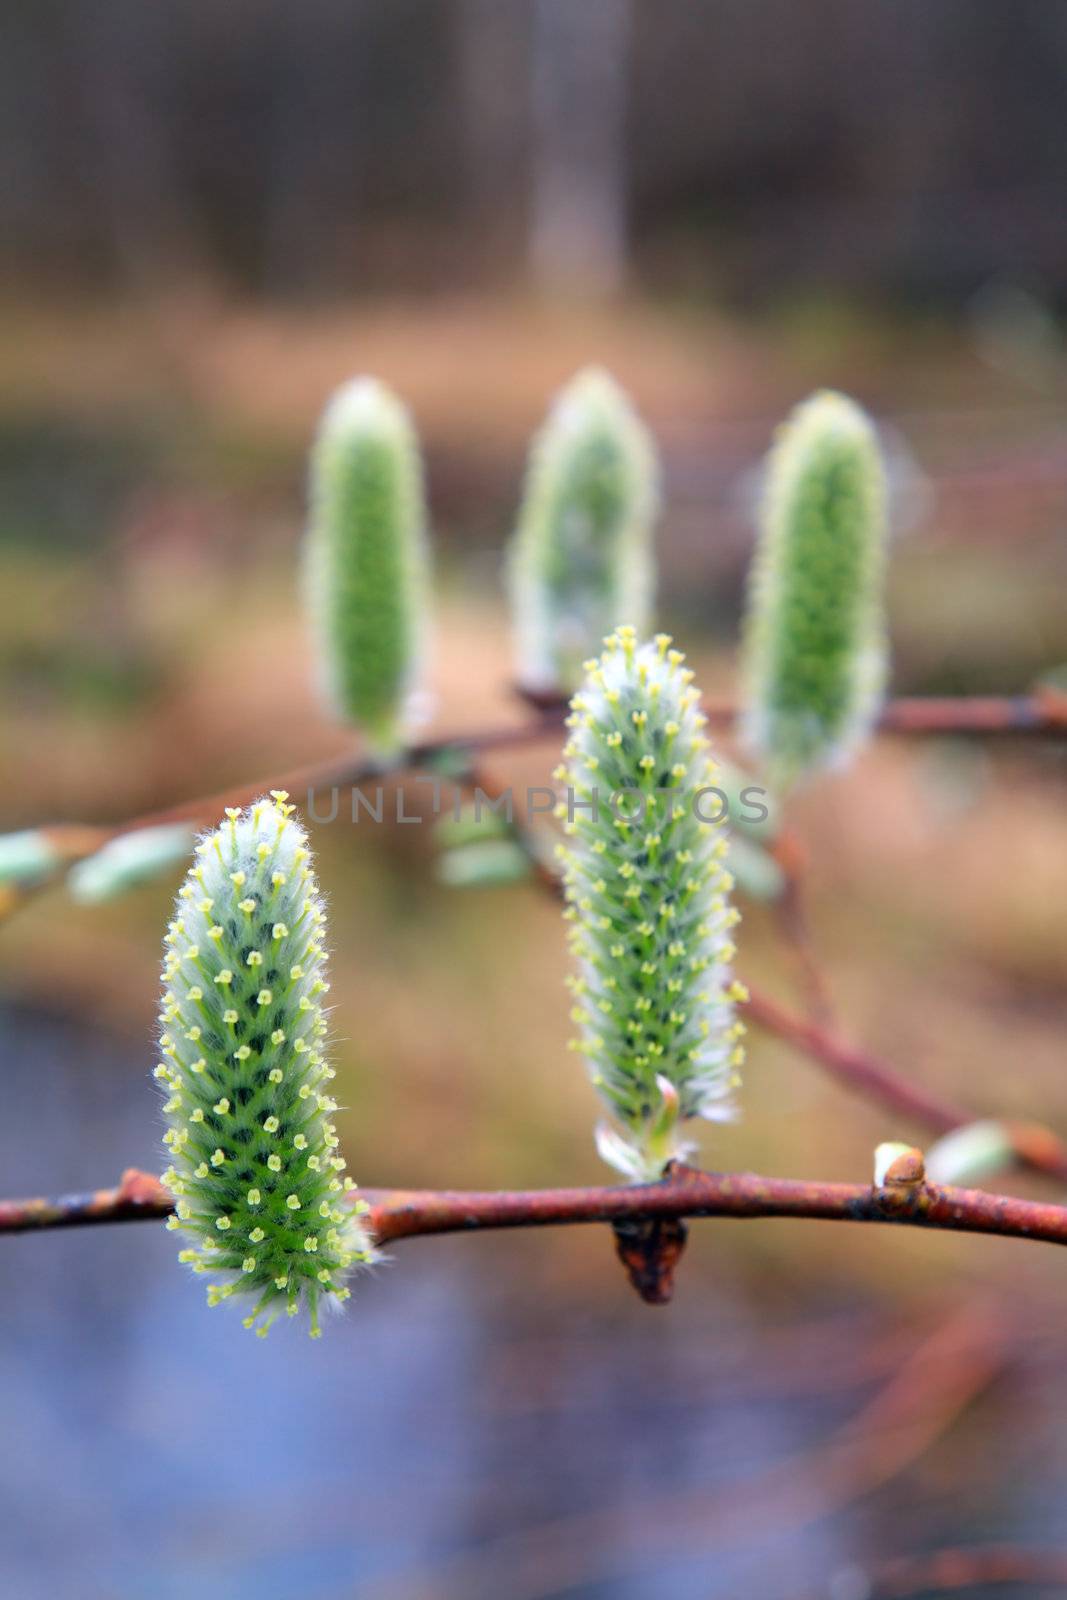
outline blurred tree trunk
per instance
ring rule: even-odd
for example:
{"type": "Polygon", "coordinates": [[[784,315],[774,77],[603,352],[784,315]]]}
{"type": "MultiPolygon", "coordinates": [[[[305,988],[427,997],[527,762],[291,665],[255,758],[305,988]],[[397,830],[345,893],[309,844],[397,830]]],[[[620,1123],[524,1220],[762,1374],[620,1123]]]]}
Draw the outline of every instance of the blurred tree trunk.
{"type": "Polygon", "coordinates": [[[167,7],[134,0],[108,0],[102,4],[74,8],[68,18],[68,44],[85,140],[72,155],[88,187],[88,211],[102,217],[108,245],[121,284],[132,290],[156,289],[178,280],[201,257],[191,227],[171,99],[175,81],[173,19],[167,7]]]}
{"type": "Polygon", "coordinates": [[[627,257],[625,127],[631,0],[534,0],[531,57],[533,113],[532,164],[532,209],[529,243],[530,263],[536,280],[549,287],[595,294],[617,289],[624,277],[627,257]]]}
{"type": "Polygon", "coordinates": [[[360,109],[366,97],[367,32],[364,11],[347,0],[317,0],[312,10],[284,5],[273,10],[272,66],[276,75],[267,143],[270,156],[264,203],[263,284],[268,293],[286,296],[339,292],[349,286],[353,248],[361,214],[360,176],[363,142],[359,137],[360,109]]]}
{"type": "Polygon", "coordinates": [[[528,131],[523,109],[523,93],[528,74],[529,10],[525,0],[459,0],[459,63],[462,111],[461,139],[464,204],[469,208],[478,231],[480,272],[517,252],[521,255],[524,244],[524,217],[516,175],[524,171],[528,131]]]}

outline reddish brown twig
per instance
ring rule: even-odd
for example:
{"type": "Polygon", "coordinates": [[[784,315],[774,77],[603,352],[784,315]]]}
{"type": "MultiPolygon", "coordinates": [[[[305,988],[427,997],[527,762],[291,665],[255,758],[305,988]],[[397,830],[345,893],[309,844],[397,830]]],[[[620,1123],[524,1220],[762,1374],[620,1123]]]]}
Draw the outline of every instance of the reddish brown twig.
{"type": "Polygon", "coordinates": [[[928,1090],[912,1083],[875,1057],[846,1043],[818,1023],[796,1015],[766,995],[749,987],[749,997],[746,1007],[747,1017],[758,1026],[795,1046],[826,1069],[847,1087],[936,1133],[943,1133],[975,1120],[974,1116],[928,1090]]]}
{"type": "Polygon", "coordinates": [[[555,1225],[640,1218],[717,1217],[786,1217],[876,1223],[896,1222],[921,1227],[1022,1237],[1067,1245],[1067,1207],[968,1190],[921,1184],[901,1190],[860,1185],[768,1178],[753,1174],[716,1174],[681,1167],[659,1183],[641,1186],[500,1192],[444,1192],[363,1191],[371,1210],[370,1225],[381,1240],[476,1229],[555,1225]]]}
{"type": "MultiPolygon", "coordinates": [[[[939,1135],[976,1121],[976,1113],[955,1104],[908,1080],[880,1059],[849,1044],[814,1021],[799,1017],[750,985],[746,1010],[750,1021],[797,1047],[844,1085],[869,1100],[939,1135]]],[[[1067,1147],[1054,1133],[1039,1124],[1009,1123],[1017,1165],[1067,1183],[1067,1147]]]]}
{"type": "MultiPolygon", "coordinates": [[[[882,732],[903,735],[935,735],[1064,734],[1067,730],[1067,693],[1049,685],[1039,685],[1030,692],[1016,695],[962,696],[904,696],[887,701],[877,724],[882,732]]],[[[566,707],[567,698],[551,691],[541,692],[517,689],[518,696],[540,714],[559,713],[566,707]]],[[[717,726],[734,724],[739,710],[733,701],[722,699],[705,700],[703,708],[710,721],[717,726]]]]}
{"type": "Polygon", "coordinates": [[[808,913],[808,906],[801,854],[790,834],[784,834],[776,841],[771,851],[784,872],[784,889],[775,906],[779,931],[796,964],[809,1016],[813,1022],[823,1027],[832,1025],[834,1013],[829,981],[816,955],[808,913]]]}
{"type": "MultiPolygon", "coordinates": [[[[887,702],[878,721],[879,732],[903,736],[944,735],[1064,735],[1067,731],[1067,694],[1049,686],[1039,686],[1029,693],[1011,696],[935,696],[899,697],[887,702]]],[[[703,708],[711,723],[718,726],[732,725],[737,718],[737,707],[732,701],[708,700],[703,708]]]]}
{"type": "Polygon", "coordinates": [[[928,1554],[898,1558],[884,1565],[868,1577],[867,1600],[909,1600],[914,1597],[967,1592],[988,1587],[1020,1587],[1032,1593],[1039,1588],[1067,1589],[1067,1551],[1025,1549],[1020,1547],[994,1545],[946,1549],[928,1554]]]}
{"type": "Polygon", "coordinates": [[[138,1220],[159,1220],[169,1215],[173,1207],[171,1198],[157,1177],[134,1168],[124,1170],[119,1186],[49,1198],[0,1200],[0,1234],[138,1220]]]}
{"type": "Polygon", "coordinates": [[[879,725],[882,731],[908,735],[935,734],[1062,734],[1067,732],[1067,693],[1046,685],[1039,685],[1029,693],[1015,696],[903,697],[890,701],[884,709],[879,725]]]}
{"type": "MultiPolygon", "coordinates": [[[[712,1173],[678,1166],[660,1182],[645,1185],[502,1191],[361,1190],[358,1195],[369,1207],[368,1224],[380,1242],[443,1233],[656,1219],[713,1217],[743,1219],[776,1217],[907,1225],[921,1228],[987,1234],[1067,1244],[1067,1207],[979,1191],[935,1186],[921,1181],[880,1187],[765,1177],[747,1173],[712,1173]]],[[[172,1207],[160,1180],[130,1168],[118,1188],[50,1199],[0,1201],[0,1233],[164,1218],[172,1207]]]]}

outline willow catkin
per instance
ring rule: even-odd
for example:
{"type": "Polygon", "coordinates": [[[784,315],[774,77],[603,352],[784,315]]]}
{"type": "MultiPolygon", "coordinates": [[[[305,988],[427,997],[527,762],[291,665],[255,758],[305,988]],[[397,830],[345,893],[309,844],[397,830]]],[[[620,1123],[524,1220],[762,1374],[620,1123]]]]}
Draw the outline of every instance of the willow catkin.
{"type": "Polygon", "coordinates": [[[732,880],[723,863],[727,840],[692,674],[665,634],[639,647],[632,627],[618,627],[573,700],[563,764],[556,775],[566,784],[560,807],[570,842],[562,848],[571,946],[579,972],[570,979],[581,1036],[577,1042],[612,1120],[598,1131],[598,1146],[605,1159],[635,1180],[656,1179],[668,1161],[689,1151],[679,1125],[694,1116],[716,1121],[730,1117],[742,1053],[735,1004],[745,993],[731,978],[732,929],[739,916],[728,900],[732,880]]]}
{"type": "Polygon", "coordinates": [[[239,1295],[252,1301],[246,1323],[264,1334],[281,1308],[293,1315],[306,1306],[312,1335],[319,1335],[319,1308],[348,1298],[345,1279],[356,1262],[370,1260],[374,1250],[353,1204],[331,1115],[337,1108],[327,1088],[334,1074],[324,1057],[325,920],[305,836],[280,790],[244,811],[229,809],[225,823],[201,840],[166,935],[160,1064],[154,1070],[166,1093],[164,1138],[172,1163],[163,1179],[177,1198],[170,1223],[193,1241],[179,1257],[210,1277],[209,1303],[239,1295]]]}
{"type": "Polygon", "coordinates": [[[428,563],[422,465],[416,434],[406,408],[382,383],[363,377],[338,389],[324,412],[311,457],[309,526],[307,536],[307,594],[322,680],[334,711],[360,728],[372,750],[383,757],[395,756],[402,744],[422,656],[428,563]]]}
{"type": "Polygon", "coordinates": [[[606,372],[589,368],[572,379],[557,398],[531,448],[522,503],[509,559],[509,577],[520,680],[527,689],[572,691],[581,680],[583,660],[594,652],[619,616],[627,616],[642,630],[649,626],[655,582],[652,534],[658,507],[658,469],[654,443],[623,391],[606,372]]]}
{"type": "Polygon", "coordinates": [[[759,757],[776,786],[784,789],[822,768],[841,765],[866,738],[878,714],[887,672],[887,647],[882,593],[886,534],[885,475],[875,432],[864,412],[843,394],[818,393],[799,407],[780,431],[769,460],[758,549],[752,572],[745,632],[743,733],[748,748],[759,757]]]}

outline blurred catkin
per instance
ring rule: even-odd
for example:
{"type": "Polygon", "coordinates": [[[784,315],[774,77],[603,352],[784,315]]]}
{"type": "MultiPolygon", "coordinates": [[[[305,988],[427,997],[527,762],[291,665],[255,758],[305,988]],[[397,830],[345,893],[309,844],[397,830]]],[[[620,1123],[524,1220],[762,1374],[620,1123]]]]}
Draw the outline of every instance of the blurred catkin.
{"type": "Polygon", "coordinates": [[[166,935],[160,1062],[154,1072],[164,1089],[170,1166],[163,1179],[177,1198],[170,1226],[184,1230],[194,1243],[179,1255],[199,1273],[210,1273],[209,1304],[240,1294],[252,1302],[245,1324],[263,1335],[283,1307],[290,1316],[307,1307],[313,1337],[319,1334],[319,1309],[348,1298],[344,1281],[354,1263],[371,1259],[373,1247],[357,1217],[331,1117],[336,1107],[327,1090],[334,1073],[324,1060],[325,922],[305,835],[281,791],[244,811],[228,810],[227,821],[201,841],[166,935]]]}
{"type": "Polygon", "coordinates": [[[575,1046],[586,1054],[592,1080],[614,1120],[598,1129],[598,1146],[604,1159],[634,1180],[651,1180],[692,1148],[681,1138],[680,1122],[696,1116],[719,1121],[732,1116],[743,1029],[733,1010],[745,992],[731,979],[732,929],[738,918],[728,899],[732,880],[723,863],[728,842],[693,677],[665,634],[638,648],[633,628],[619,626],[573,700],[564,762],[556,775],[566,785],[560,807],[570,844],[561,847],[572,948],[579,974],[569,980],[581,1035],[575,1046]]]}
{"type": "Polygon", "coordinates": [[[744,739],[777,788],[784,790],[820,769],[842,765],[867,736],[879,710],[888,668],[883,598],[886,522],[884,469],[874,428],[863,411],[846,396],[826,391],[815,395],[798,407],[780,431],[769,458],[758,549],[751,574],[744,646],[744,739]]]}
{"type": "Polygon", "coordinates": [[[531,447],[523,498],[509,557],[509,575],[520,681],[528,689],[571,692],[581,680],[583,660],[595,652],[619,616],[626,616],[642,631],[649,625],[655,582],[652,534],[658,507],[658,468],[654,443],[623,391],[605,371],[587,368],[571,380],[557,398],[531,447]]]}
{"type": "Polygon", "coordinates": [[[309,526],[307,540],[307,592],[323,683],[333,709],[362,730],[372,751],[384,758],[395,756],[402,744],[423,648],[428,562],[422,465],[416,434],[407,410],[382,383],[361,377],[339,388],[325,410],[311,456],[309,526]]]}

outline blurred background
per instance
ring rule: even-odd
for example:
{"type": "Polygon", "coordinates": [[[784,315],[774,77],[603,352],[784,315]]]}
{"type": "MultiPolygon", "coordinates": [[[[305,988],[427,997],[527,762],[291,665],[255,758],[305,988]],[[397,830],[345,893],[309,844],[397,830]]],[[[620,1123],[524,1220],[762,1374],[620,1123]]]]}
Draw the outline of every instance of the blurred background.
{"type": "MultiPolygon", "coordinates": [[[[1020,691],[1067,659],[1067,140],[1067,8],[1040,0],[703,0],[156,0],[50,1],[0,12],[0,762],[0,827],[125,817],[346,749],[314,698],[297,581],[306,447],[325,396],[349,374],[375,372],[413,406],[426,446],[437,558],[434,730],[516,718],[499,557],[516,509],[526,442],[554,390],[582,363],[604,362],[631,392],[664,454],[660,617],[692,653],[707,692],[730,693],[757,468],[776,421],[814,386],[843,386],[877,415],[891,457],[895,535],[890,583],[896,692],[1020,691]]],[[[2,1242],[0,1577],[19,1600],[181,1600],[201,1588],[224,1600],[492,1600],[866,1596],[944,1590],[886,1588],[885,1563],[958,1544],[1057,1544],[1067,1481],[1066,1283],[1059,1254],[1014,1243],[800,1224],[698,1225],[671,1308],[637,1304],[600,1229],[401,1244],[317,1347],[283,1326],[263,1344],[203,1302],[163,1229],[143,1226],[2,1242]]],[[[811,789],[792,816],[811,861],[813,930],[845,1032],[976,1111],[1066,1123],[1063,744],[881,741],[848,775],[811,789]]],[[[331,914],[341,1129],[351,1168],[367,1184],[492,1186],[602,1181],[592,1143],[593,1095],[570,1054],[559,910],[524,885],[464,896],[434,881],[431,829],[314,828],[331,914]]],[[[161,1125],[150,1069],[161,937],[176,875],[95,910],[43,893],[0,928],[0,1191],[48,1193],[113,1182],[126,1164],[158,1168],[161,1125]]],[[[704,1136],[710,1165],[865,1181],[878,1139],[922,1134],[843,1093],[782,1044],[752,1035],[741,1124],[704,1136]]],[[[793,1005],[798,975],[765,907],[748,905],[741,969],[793,1005]]],[[[488,763],[497,781],[538,781],[556,760],[552,748],[488,763]]]]}

